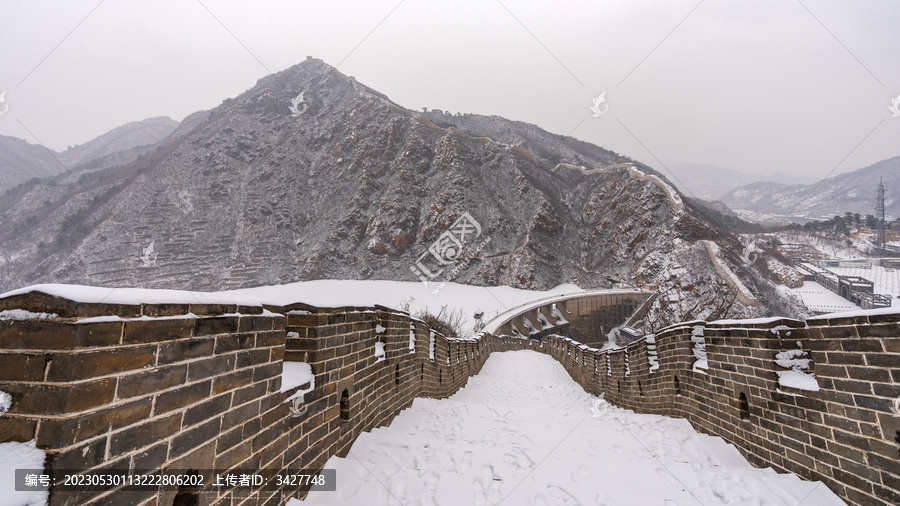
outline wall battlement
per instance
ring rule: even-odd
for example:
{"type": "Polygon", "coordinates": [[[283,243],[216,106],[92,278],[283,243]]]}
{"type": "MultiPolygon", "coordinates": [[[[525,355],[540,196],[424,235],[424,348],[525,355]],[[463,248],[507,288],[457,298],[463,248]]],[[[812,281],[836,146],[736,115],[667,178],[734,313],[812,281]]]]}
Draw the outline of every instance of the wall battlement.
{"type": "MultiPolygon", "coordinates": [[[[0,442],[33,440],[47,454],[47,469],[320,469],[331,455],[345,455],[357,434],[388,423],[416,397],[446,398],[464,385],[493,351],[528,349],[549,354],[562,363],[576,382],[622,408],[687,418],[697,429],[733,443],[753,463],[823,481],[851,504],[895,504],[900,502],[900,418],[891,411],[900,389],[900,313],[827,319],[694,322],[673,326],[621,349],[600,351],[562,336],[544,336],[542,342],[489,334],[471,341],[446,338],[405,313],[382,307],[318,308],[302,304],[279,306],[212,304],[84,304],[34,292],[0,300],[0,311],[14,309],[57,314],[49,319],[0,320],[0,390],[13,396],[10,411],[0,416],[0,442]],[[282,361],[302,361],[311,365],[316,385],[304,395],[305,413],[297,418],[286,401],[298,388],[281,392],[282,361]],[[807,384],[778,379],[789,369],[781,364],[796,365],[807,384]],[[818,392],[790,387],[807,385],[813,371],[818,392]]],[[[120,500],[135,504],[173,504],[177,496],[195,495],[204,504],[283,504],[288,497],[303,497],[304,490],[298,486],[266,491],[195,489],[137,492],[50,492],[50,504],[100,504],[120,500]]]]}

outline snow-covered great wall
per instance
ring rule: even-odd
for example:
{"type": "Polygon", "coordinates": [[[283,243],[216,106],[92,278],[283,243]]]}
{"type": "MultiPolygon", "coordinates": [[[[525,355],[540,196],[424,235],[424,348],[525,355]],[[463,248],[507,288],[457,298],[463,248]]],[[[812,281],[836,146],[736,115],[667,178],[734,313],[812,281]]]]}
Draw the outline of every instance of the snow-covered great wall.
{"type": "MultiPolygon", "coordinates": [[[[670,327],[624,347],[599,350],[558,335],[541,335],[541,341],[487,333],[465,340],[447,338],[402,311],[379,306],[322,308],[300,303],[276,306],[212,295],[198,299],[162,292],[150,303],[124,299],[87,302],[26,290],[0,300],[0,388],[7,396],[0,396],[0,452],[49,471],[121,469],[198,471],[320,469],[331,455],[344,456],[359,433],[387,424],[417,397],[446,398],[461,388],[493,352],[528,349],[553,356],[588,393],[600,394],[619,407],[687,419],[697,430],[722,437],[737,447],[751,463],[821,481],[848,502],[858,504],[895,504],[900,502],[898,452],[900,418],[894,411],[900,391],[900,313],[880,311],[802,321],[780,319],[692,322],[670,327]]],[[[289,497],[303,497],[308,486],[291,483],[267,490],[212,486],[208,475],[204,486],[141,491],[65,491],[50,487],[49,504],[184,504],[203,495],[201,503],[216,504],[250,498],[258,504],[283,504],[289,497]]],[[[570,312],[564,316],[572,326],[593,315],[570,312]]]]}

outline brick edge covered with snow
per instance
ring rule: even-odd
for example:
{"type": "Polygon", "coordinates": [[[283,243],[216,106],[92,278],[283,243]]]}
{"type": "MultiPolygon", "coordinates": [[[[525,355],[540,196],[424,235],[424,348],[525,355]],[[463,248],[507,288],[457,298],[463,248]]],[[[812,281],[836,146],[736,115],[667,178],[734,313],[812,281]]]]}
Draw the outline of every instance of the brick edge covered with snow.
{"type": "MultiPolygon", "coordinates": [[[[801,321],[777,319],[683,323],[619,349],[601,351],[563,336],[547,335],[541,341],[489,334],[466,340],[446,338],[404,312],[381,307],[246,306],[215,301],[144,304],[80,303],[33,291],[0,299],[0,310],[15,309],[57,315],[53,318],[0,320],[0,389],[12,396],[10,411],[0,416],[0,432],[6,441],[34,442],[47,456],[47,469],[91,469],[111,466],[150,469],[320,469],[331,455],[345,455],[358,434],[387,424],[417,397],[447,398],[468,382],[492,352],[527,349],[553,356],[588,393],[603,394],[610,403],[639,412],[684,417],[700,431],[720,436],[740,449],[750,462],[822,481],[849,503],[897,504],[900,472],[896,464],[900,418],[891,409],[900,391],[900,315],[883,311],[801,321]],[[805,371],[816,376],[819,391],[797,390],[779,383],[777,354],[800,349],[810,357],[805,371]],[[282,391],[283,361],[309,364],[315,379],[302,395],[305,411],[298,417],[287,400],[306,385],[282,391]],[[704,328],[707,374],[695,373],[692,334],[697,326],[704,328]],[[377,342],[383,343],[384,357],[373,354],[377,342]]],[[[254,492],[261,503],[305,496],[301,487],[254,492]]],[[[135,505],[173,501],[176,491],[128,496],[135,505]]],[[[116,493],[86,492],[70,499],[82,505],[116,500],[116,493]]],[[[206,495],[209,503],[226,500],[230,492],[184,491],[206,495]]]]}

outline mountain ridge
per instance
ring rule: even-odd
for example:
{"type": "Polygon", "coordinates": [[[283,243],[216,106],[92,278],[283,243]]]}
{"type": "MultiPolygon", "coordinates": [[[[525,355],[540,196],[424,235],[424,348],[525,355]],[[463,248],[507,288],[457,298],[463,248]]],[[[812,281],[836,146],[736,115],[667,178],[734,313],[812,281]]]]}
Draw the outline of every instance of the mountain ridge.
{"type": "Polygon", "coordinates": [[[48,178],[72,171],[88,171],[106,167],[123,165],[129,163],[147,151],[147,147],[155,145],[174,132],[180,123],[166,117],[157,117],[128,123],[115,128],[81,145],[71,146],[65,151],[57,152],[39,145],[34,145],[16,137],[0,136],[0,193],[35,178],[48,178]]]}
{"type": "Polygon", "coordinates": [[[787,185],[763,182],[755,182],[729,191],[721,199],[728,207],[746,217],[755,217],[775,216],[785,218],[826,219],[846,212],[875,215],[876,187],[882,180],[885,187],[885,214],[890,219],[900,216],[900,155],[877,162],[854,171],[847,172],[807,185],[787,185]]]}
{"type": "MultiPolygon", "coordinates": [[[[122,286],[216,290],[325,278],[453,281],[478,285],[501,285],[541,289],[576,280],[584,289],[656,282],[666,294],[651,312],[659,324],[682,318],[756,315],[761,310],[736,303],[730,289],[717,275],[699,240],[712,238],[723,245],[722,254],[758,291],[777,292],[760,267],[742,268],[739,263],[740,242],[688,203],[662,176],[643,164],[593,145],[497,117],[466,115],[460,128],[435,124],[444,114],[411,112],[319,60],[312,59],[260,80],[253,88],[204,113],[134,162],[56,187],[41,183],[0,199],[0,251],[13,260],[3,263],[5,288],[46,281],[122,286]],[[447,242],[461,219],[478,233],[476,242],[447,242]],[[695,272],[673,275],[689,262],[695,272]],[[449,276],[428,278],[425,271],[449,276]]],[[[794,315],[803,310],[775,294],[770,304],[794,315]]]]}

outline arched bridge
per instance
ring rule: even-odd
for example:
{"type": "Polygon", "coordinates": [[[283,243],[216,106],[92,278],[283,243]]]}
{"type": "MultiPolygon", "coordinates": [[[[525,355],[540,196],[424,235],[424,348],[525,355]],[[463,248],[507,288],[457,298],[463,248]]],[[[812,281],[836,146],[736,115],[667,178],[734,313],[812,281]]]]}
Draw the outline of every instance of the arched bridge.
{"type": "Polygon", "coordinates": [[[593,344],[607,341],[608,333],[615,327],[642,316],[653,292],[636,290],[610,289],[559,295],[537,300],[513,308],[499,315],[485,325],[483,331],[500,336],[505,335],[538,339],[550,334],[557,334],[571,337],[585,344],[593,344]]]}

